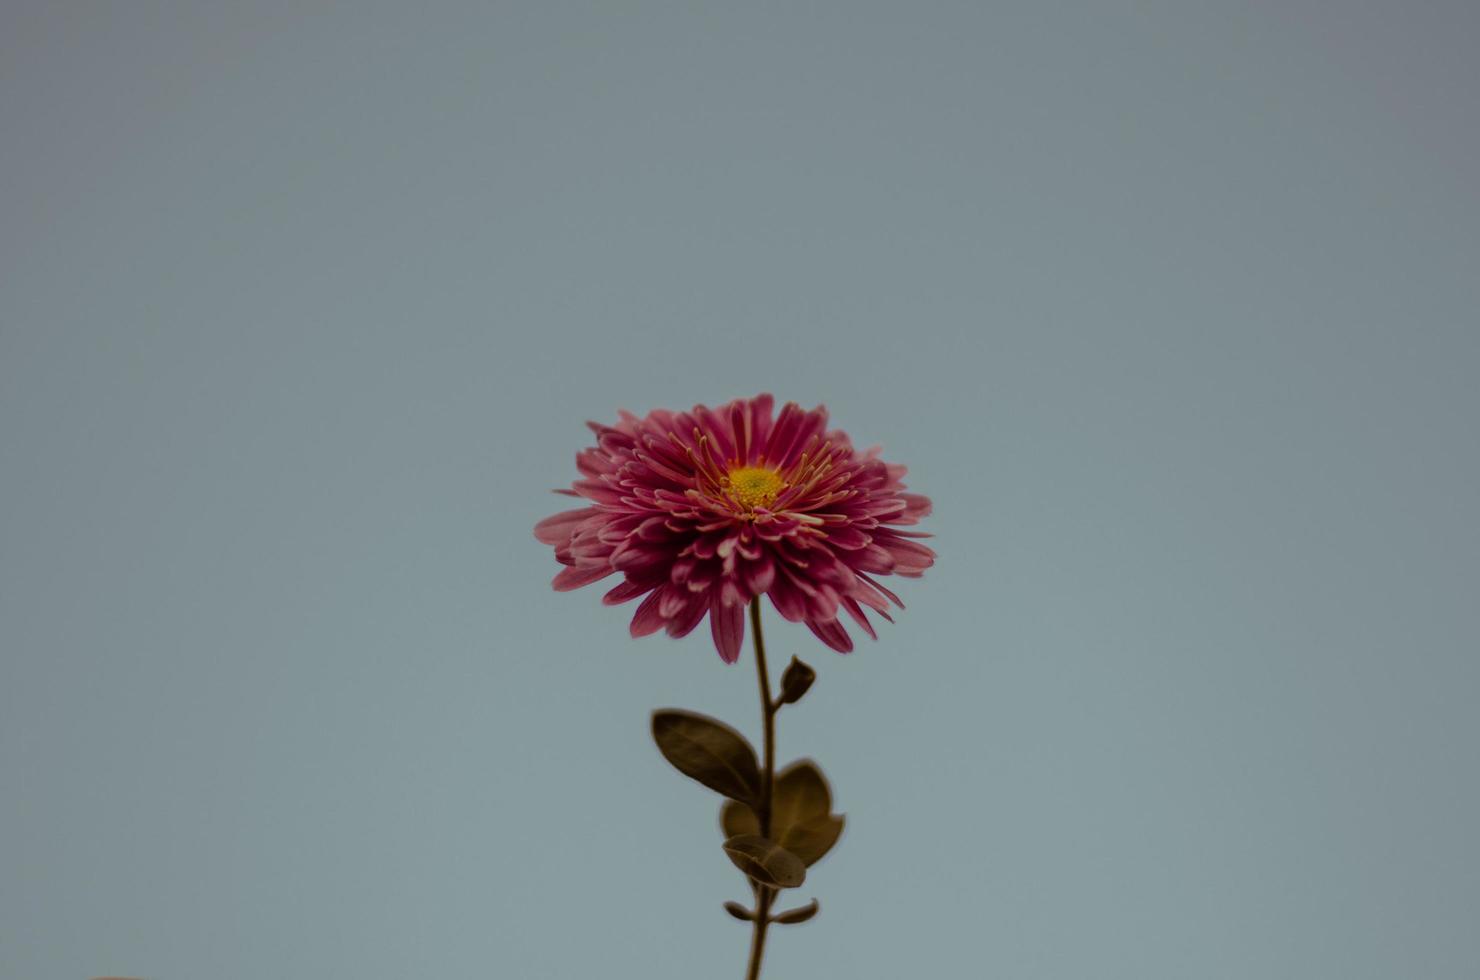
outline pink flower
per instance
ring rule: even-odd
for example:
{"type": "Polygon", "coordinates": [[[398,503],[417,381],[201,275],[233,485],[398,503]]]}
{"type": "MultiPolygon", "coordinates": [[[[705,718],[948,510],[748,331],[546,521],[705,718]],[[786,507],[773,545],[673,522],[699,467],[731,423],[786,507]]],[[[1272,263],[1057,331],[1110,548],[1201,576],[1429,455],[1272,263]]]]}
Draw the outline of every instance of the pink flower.
{"type": "Polygon", "coordinates": [[[602,599],[612,605],[643,597],[630,624],[634,638],[665,628],[670,636],[686,636],[708,615],[716,648],[727,663],[737,660],[744,635],[746,603],[764,593],[786,620],[805,623],[828,647],[847,653],[854,645],[837,617],[844,611],[872,637],[877,637],[863,606],[888,619],[889,600],[903,608],[898,598],[871,576],[893,574],[917,578],[934,563],[934,551],[914,540],[928,535],[903,529],[931,512],[929,498],[904,491],[905,467],[882,462],[877,447],[859,453],[842,430],[828,431],[825,407],[806,411],[788,402],[773,419],[773,396],[764,394],[713,409],[698,405],[689,413],[654,410],[642,419],[624,411],[614,427],[591,423],[598,444],[576,455],[582,478],[560,493],[587,499],[591,505],[548,517],[535,527],[536,538],[555,547],[555,558],[565,566],[552,582],[557,591],[572,590],[621,571],[625,579],[602,599]]]}

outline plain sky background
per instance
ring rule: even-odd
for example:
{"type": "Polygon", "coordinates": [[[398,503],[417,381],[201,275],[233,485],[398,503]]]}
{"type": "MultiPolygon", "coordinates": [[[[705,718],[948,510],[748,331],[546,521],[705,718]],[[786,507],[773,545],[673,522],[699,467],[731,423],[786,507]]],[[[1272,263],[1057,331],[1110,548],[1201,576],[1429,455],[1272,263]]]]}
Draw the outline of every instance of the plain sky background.
{"type": "Polygon", "coordinates": [[[548,588],[557,566],[529,529],[558,508],[589,419],[756,394],[829,405],[836,423],[911,468],[910,487],[935,498],[936,568],[900,589],[909,609],[845,658],[767,612],[774,660],[799,652],[820,670],[814,693],[780,718],[780,756],[814,755],[830,773],[848,833],[797,896],[822,902],[816,921],[774,935],[766,980],[994,977],[1016,980],[1462,980],[1480,975],[1478,371],[1480,367],[1480,9],[1472,3],[700,3],[348,4],[8,2],[0,25],[0,979],[63,980],[113,973],[164,979],[740,977],[749,934],[719,908],[746,890],[719,848],[715,797],[665,767],[646,732],[652,707],[686,705],[758,732],[752,661],[723,666],[706,637],[628,639],[630,610],[548,588]]]}

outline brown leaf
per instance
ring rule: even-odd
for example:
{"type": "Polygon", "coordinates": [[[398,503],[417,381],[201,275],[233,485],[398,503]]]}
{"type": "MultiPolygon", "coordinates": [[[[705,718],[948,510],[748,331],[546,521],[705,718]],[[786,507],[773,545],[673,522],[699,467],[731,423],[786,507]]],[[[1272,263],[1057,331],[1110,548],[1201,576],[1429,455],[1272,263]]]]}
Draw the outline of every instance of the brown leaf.
{"type": "Polygon", "coordinates": [[[653,712],[652,727],[654,739],[665,758],[681,772],[730,799],[748,802],[759,798],[761,779],[756,754],[745,738],[732,728],[710,717],[676,709],[667,709],[653,712]]]}
{"type": "Polygon", "coordinates": [[[813,865],[830,851],[841,835],[845,821],[843,815],[826,815],[790,825],[783,834],[785,847],[800,857],[807,866],[813,865]]]}
{"type": "Polygon", "coordinates": [[[754,921],[754,916],[751,911],[738,903],[733,901],[726,901],[724,905],[725,910],[735,918],[744,921],[754,921]]]}
{"type": "MultiPolygon", "coordinates": [[[[844,827],[844,816],[831,814],[830,792],[825,778],[814,762],[804,759],[792,764],[777,775],[773,788],[771,838],[802,859],[807,866],[815,864],[835,845],[844,827]]],[[[726,837],[746,834],[760,834],[759,819],[751,807],[739,802],[727,802],[721,810],[721,824],[726,837]]]]}
{"type": "Polygon", "coordinates": [[[820,907],[815,897],[807,905],[782,912],[772,917],[771,922],[785,924],[797,924],[807,921],[816,915],[820,907]]]}
{"type": "Polygon", "coordinates": [[[806,867],[800,858],[772,840],[753,834],[743,834],[726,839],[724,849],[734,864],[748,876],[761,884],[779,888],[797,887],[805,881],[806,867]]]}

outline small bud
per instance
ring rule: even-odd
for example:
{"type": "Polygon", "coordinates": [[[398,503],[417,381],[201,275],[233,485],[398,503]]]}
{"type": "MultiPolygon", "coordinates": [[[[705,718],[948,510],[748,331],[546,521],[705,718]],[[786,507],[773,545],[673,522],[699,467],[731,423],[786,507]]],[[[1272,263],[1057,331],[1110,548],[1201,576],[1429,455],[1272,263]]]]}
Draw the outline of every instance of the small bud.
{"type": "Polygon", "coordinates": [[[772,922],[782,924],[795,924],[807,921],[816,915],[819,910],[819,904],[814,898],[808,905],[792,909],[781,913],[771,918],[772,922]]]}
{"type": "Polygon", "coordinates": [[[735,918],[744,921],[754,921],[754,916],[751,911],[738,903],[733,901],[726,901],[724,905],[725,910],[735,918]]]}
{"type": "Polygon", "coordinates": [[[816,678],[816,673],[811,667],[794,656],[784,672],[781,681],[780,703],[794,703],[800,700],[808,690],[816,678]]]}

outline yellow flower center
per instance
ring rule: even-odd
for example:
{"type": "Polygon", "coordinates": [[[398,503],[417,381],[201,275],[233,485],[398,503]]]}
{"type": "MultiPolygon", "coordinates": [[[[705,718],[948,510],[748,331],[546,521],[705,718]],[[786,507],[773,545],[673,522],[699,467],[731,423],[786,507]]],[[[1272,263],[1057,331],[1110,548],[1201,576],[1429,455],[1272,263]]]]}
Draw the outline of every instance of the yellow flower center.
{"type": "Polygon", "coordinates": [[[767,468],[752,466],[741,466],[729,471],[726,477],[726,490],[733,501],[745,508],[767,507],[774,502],[785,485],[779,473],[767,468]]]}

